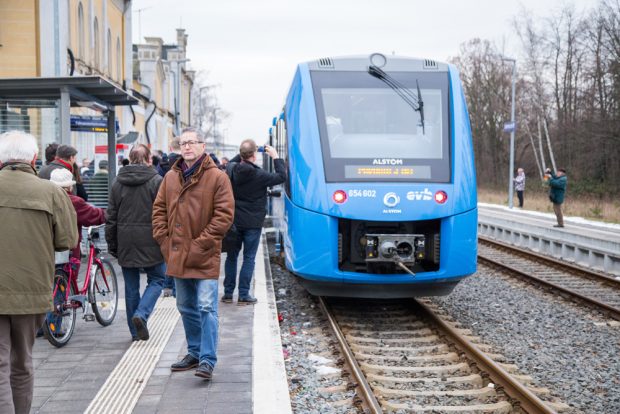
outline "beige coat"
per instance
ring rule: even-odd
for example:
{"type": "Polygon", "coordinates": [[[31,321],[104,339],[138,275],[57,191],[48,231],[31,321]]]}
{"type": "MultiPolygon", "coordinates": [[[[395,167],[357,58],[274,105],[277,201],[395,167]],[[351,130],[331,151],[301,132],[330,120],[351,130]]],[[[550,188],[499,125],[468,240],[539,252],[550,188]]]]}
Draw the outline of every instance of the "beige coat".
{"type": "Polygon", "coordinates": [[[218,279],[220,272],[221,241],[233,222],[234,210],[234,199],[229,178],[224,172],[219,170],[210,157],[206,156],[196,172],[188,181],[184,183],[179,165],[183,160],[179,159],[164,178],[153,206],[153,237],[159,244],[167,265],[167,274],[177,278],[218,279]]]}
{"type": "Polygon", "coordinates": [[[52,295],[54,271],[54,251],[68,250],[77,245],[78,238],[76,213],[67,193],[59,187],[49,181],[38,178],[29,164],[20,163],[5,166],[0,171],[0,314],[39,314],[52,310],[52,295]]]}

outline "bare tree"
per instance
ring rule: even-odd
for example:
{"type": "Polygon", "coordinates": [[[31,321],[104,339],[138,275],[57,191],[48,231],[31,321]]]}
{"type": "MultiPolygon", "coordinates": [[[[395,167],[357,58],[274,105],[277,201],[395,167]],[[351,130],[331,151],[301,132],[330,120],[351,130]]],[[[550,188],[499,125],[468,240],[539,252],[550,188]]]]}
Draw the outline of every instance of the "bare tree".
{"type": "Polygon", "coordinates": [[[219,131],[226,120],[230,117],[230,113],[219,106],[217,96],[217,91],[220,85],[216,84],[210,84],[208,80],[208,73],[202,71],[197,74],[192,93],[192,120],[203,132],[206,138],[208,147],[217,153],[222,144],[222,135],[219,131]]]}
{"type": "MultiPolygon", "coordinates": [[[[508,52],[520,61],[517,85],[517,108],[516,163],[527,170],[543,169],[548,164],[569,169],[572,191],[601,195],[614,194],[620,189],[620,73],[620,0],[600,0],[596,7],[581,16],[570,6],[564,6],[548,17],[536,18],[524,8],[514,19],[513,27],[520,41],[521,50],[508,52]]],[[[502,183],[508,158],[506,140],[500,128],[509,115],[510,73],[500,64],[498,48],[485,40],[473,39],[463,44],[457,57],[452,60],[460,69],[470,114],[478,173],[481,182],[496,186],[502,183]]]]}
{"type": "MultiPolygon", "coordinates": [[[[508,163],[508,137],[503,131],[503,124],[510,119],[511,85],[511,68],[503,64],[499,50],[487,40],[474,39],[461,45],[459,56],[451,60],[461,70],[461,78],[469,109],[476,161],[478,178],[480,182],[489,183],[496,186],[502,183],[507,175],[508,163]]],[[[517,154],[523,153],[522,147],[517,146],[517,154]]]]}

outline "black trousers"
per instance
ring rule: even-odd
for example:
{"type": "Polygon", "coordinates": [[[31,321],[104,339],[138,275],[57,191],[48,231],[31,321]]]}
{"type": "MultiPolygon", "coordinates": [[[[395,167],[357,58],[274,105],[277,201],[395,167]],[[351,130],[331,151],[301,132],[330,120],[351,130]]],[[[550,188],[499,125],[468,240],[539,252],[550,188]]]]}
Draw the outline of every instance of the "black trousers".
{"type": "Polygon", "coordinates": [[[524,191],[516,191],[519,202],[519,207],[523,207],[523,195],[524,191]]]}

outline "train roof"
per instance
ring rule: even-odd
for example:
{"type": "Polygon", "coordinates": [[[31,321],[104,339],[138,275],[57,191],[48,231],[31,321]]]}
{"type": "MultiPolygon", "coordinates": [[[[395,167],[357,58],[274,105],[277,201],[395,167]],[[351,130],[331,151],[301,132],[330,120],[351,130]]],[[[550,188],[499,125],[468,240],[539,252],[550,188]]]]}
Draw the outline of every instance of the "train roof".
{"type": "Polygon", "coordinates": [[[418,58],[390,55],[386,55],[379,53],[374,53],[369,55],[360,55],[337,57],[328,57],[322,58],[312,61],[306,62],[310,70],[315,71],[367,71],[369,66],[373,65],[378,67],[385,71],[415,71],[413,72],[422,71],[448,72],[449,68],[448,64],[429,59],[418,58]]]}

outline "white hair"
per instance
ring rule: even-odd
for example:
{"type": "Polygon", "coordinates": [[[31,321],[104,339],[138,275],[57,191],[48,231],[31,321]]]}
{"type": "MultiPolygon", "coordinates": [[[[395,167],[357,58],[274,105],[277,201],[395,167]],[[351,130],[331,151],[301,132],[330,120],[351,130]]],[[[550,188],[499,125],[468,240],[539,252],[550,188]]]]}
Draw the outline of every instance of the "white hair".
{"type": "Polygon", "coordinates": [[[38,147],[36,138],[32,135],[22,131],[17,130],[13,130],[0,134],[0,162],[5,163],[9,161],[22,161],[30,163],[38,152],[38,147]]]}

